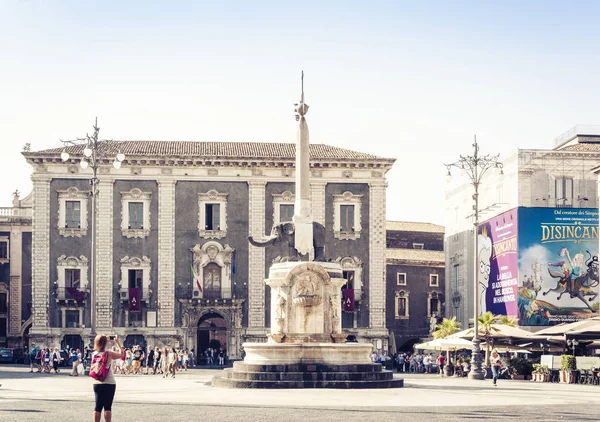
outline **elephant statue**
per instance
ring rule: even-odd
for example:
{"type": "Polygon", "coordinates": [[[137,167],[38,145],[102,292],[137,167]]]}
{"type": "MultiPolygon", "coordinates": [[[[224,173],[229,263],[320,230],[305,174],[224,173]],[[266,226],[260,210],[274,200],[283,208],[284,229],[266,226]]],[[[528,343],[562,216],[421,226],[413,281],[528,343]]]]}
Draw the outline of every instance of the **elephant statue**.
{"type": "MultiPolygon", "coordinates": [[[[295,224],[292,222],[283,222],[273,226],[270,236],[263,240],[256,240],[251,236],[248,237],[249,243],[257,247],[265,247],[283,242],[287,243],[289,251],[288,252],[288,259],[292,261],[298,260],[298,252],[295,248],[295,224]]],[[[325,227],[321,224],[313,221],[313,235],[314,261],[322,262],[326,261],[324,254],[325,232],[326,234],[325,227]]]]}

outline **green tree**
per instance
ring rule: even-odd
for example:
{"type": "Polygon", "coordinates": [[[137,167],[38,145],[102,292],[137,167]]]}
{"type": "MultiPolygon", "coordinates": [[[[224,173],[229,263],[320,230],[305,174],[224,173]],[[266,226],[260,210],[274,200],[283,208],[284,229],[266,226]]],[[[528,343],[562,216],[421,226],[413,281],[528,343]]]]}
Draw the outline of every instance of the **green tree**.
{"type": "Polygon", "coordinates": [[[500,330],[494,326],[497,325],[505,325],[513,327],[516,326],[516,319],[505,315],[495,315],[488,311],[478,317],[479,327],[479,335],[485,339],[486,345],[485,366],[490,367],[490,355],[493,344],[493,333],[494,333],[500,330]]]}

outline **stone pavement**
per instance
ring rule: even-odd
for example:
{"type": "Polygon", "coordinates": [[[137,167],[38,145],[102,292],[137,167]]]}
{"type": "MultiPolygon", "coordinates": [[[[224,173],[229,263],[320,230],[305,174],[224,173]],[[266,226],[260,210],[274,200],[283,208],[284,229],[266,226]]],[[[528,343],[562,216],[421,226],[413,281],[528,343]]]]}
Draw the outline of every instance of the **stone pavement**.
{"type": "MultiPolygon", "coordinates": [[[[283,417],[286,421],[307,420],[311,415],[320,420],[397,420],[400,414],[403,420],[420,420],[427,414],[427,419],[449,421],[475,417],[490,420],[512,419],[545,420],[598,420],[600,386],[569,385],[500,380],[498,387],[493,387],[490,381],[474,381],[462,378],[443,378],[433,375],[406,375],[404,389],[354,390],[237,390],[215,388],[206,385],[219,370],[195,369],[177,375],[176,379],[164,379],[160,376],[117,376],[117,390],[114,407],[115,421],[129,416],[148,421],[160,420],[175,421],[182,420],[191,421],[203,419],[208,416],[216,420],[270,420],[283,417]]],[[[74,421],[90,419],[93,406],[92,380],[88,376],[69,377],[66,369],[59,374],[30,374],[24,366],[0,365],[0,421],[44,421],[60,419],[74,421]]]]}

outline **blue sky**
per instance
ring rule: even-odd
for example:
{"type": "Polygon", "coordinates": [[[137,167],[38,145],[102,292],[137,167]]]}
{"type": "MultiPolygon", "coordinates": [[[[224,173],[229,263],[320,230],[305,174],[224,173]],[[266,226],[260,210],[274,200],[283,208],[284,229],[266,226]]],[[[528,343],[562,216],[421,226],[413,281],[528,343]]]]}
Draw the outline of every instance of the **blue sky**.
{"type": "Polygon", "coordinates": [[[27,141],[36,149],[60,146],[59,140],[85,135],[98,115],[103,137],[121,139],[294,142],[295,134],[293,107],[299,96],[299,70],[305,70],[306,99],[312,110],[308,117],[312,143],[325,143],[398,159],[389,176],[387,219],[443,223],[444,164],[469,151],[475,132],[484,152],[508,154],[518,148],[552,148],[553,139],[576,124],[600,124],[598,105],[599,89],[600,2],[504,1],[453,2],[353,1],[290,2],[232,1],[104,1],[0,0],[0,137],[3,147],[0,157],[0,205],[9,205],[12,190],[30,193],[30,169],[18,153],[27,141]]]}

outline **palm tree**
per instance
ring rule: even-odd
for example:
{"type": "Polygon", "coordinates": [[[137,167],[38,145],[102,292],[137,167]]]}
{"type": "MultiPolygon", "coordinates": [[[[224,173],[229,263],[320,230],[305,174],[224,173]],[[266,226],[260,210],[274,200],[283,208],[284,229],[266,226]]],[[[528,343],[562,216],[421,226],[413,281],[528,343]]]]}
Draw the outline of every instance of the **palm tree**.
{"type": "MultiPolygon", "coordinates": [[[[444,338],[457,332],[460,331],[461,323],[457,321],[455,316],[450,319],[444,318],[441,323],[436,325],[437,330],[433,332],[434,339],[444,338]]],[[[450,351],[449,348],[446,352],[446,357],[448,361],[448,365],[446,367],[446,373],[450,375],[450,351]]]]}
{"type": "Polygon", "coordinates": [[[443,318],[442,322],[436,325],[437,330],[433,332],[433,339],[444,338],[457,332],[460,331],[460,322],[456,321],[456,317],[452,317],[451,319],[443,318]]]}
{"type": "Polygon", "coordinates": [[[488,368],[490,365],[490,354],[493,343],[492,333],[500,330],[493,325],[505,325],[513,327],[516,326],[516,318],[503,315],[495,315],[488,311],[478,317],[479,325],[479,335],[485,338],[486,344],[486,348],[485,363],[488,368]]]}

